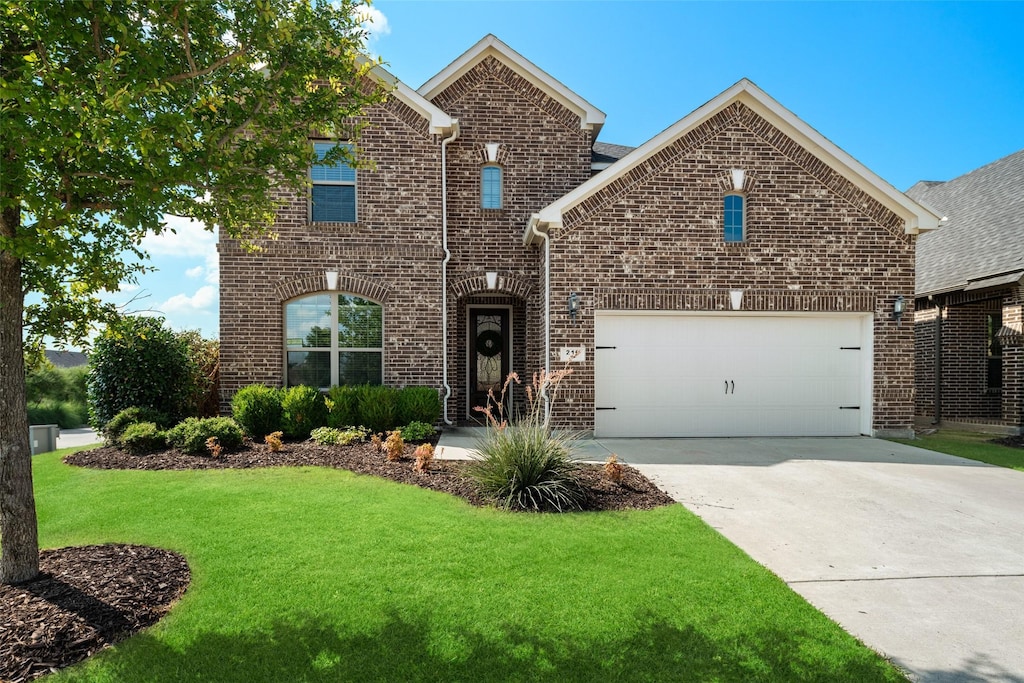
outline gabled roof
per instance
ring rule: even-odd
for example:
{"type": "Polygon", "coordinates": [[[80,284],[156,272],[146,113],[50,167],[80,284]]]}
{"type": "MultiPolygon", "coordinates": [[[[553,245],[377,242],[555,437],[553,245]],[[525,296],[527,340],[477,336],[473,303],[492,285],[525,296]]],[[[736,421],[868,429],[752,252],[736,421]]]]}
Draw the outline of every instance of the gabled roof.
{"type": "Polygon", "coordinates": [[[500,40],[492,34],[488,34],[444,69],[420,87],[417,92],[428,100],[432,100],[487,57],[492,56],[507,65],[543,92],[580,117],[580,128],[593,130],[595,139],[605,120],[605,114],[500,40]]]}
{"type": "Polygon", "coordinates": [[[916,200],[934,208],[948,217],[941,230],[922,236],[917,243],[916,294],[922,296],[951,291],[980,289],[1019,282],[1024,278],[1024,149],[947,182],[920,181],[906,192],[916,200]]]}
{"type": "MultiPolygon", "coordinates": [[[[453,124],[452,117],[437,107],[417,92],[405,84],[381,66],[376,64],[369,72],[372,76],[392,89],[390,95],[396,97],[428,121],[431,134],[445,135],[451,132],[453,124]]],[[[365,57],[360,61],[365,61],[365,57]]]]}
{"type": "Polygon", "coordinates": [[[938,227],[939,217],[894,188],[797,117],[749,80],[743,79],[658,135],[626,155],[603,171],[533,216],[524,234],[524,243],[530,243],[537,239],[532,227],[543,231],[562,227],[562,215],[598,192],[689,132],[734,103],[741,102],[904,220],[904,229],[907,234],[915,234],[938,227]]]}

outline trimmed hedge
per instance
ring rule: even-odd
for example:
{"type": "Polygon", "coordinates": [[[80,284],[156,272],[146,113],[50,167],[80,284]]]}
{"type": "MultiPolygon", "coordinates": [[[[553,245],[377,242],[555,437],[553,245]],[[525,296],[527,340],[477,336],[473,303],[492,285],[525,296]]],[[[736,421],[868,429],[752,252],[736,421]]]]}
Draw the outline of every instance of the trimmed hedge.
{"type": "Polygon", "coordinates": [[[241,426],[231,418],[222,417],[206,418],[201,419],[192,417],[181,422],[167,432],[167,440],[169,444],[185,453],[196,455],[208,453],[207,440],[211,437],[217,437],[221,447],[226,450],[231,450],[237,448],[242,444],[243,435],[241,426]]]}
{"type": "Polygon", "coordinates": [[[256,440],[262,441],[266,435],[282,430],[283,418],[282,391],[262,385],[257,384],[247,386],[238,391],[232,398],[232,416],[243,428],[248,435],[256,440]]]}
{"type": "Polygon", "coordinates": [[[311,431],[316,428],[326,426],[328,417],[327,408],[323,394],[316,388],[301,385],[292,387],[284,391],[281,403],[283,411],[283,430],[286,435],[292,438],[304,439],[309,437],[311,431]]]}

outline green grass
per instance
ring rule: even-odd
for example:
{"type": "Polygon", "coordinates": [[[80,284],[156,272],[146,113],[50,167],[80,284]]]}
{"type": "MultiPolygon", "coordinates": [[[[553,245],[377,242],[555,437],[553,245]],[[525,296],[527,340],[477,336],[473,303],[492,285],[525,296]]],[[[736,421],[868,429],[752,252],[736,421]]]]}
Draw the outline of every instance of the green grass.
{"type": "Polygon", "coordinates": [[[997,436],[983,433],[940,430],[934,433],[918,437],[913,440],[895,439],[901,443],[1017,470],[1024,471],[1024,449],[1016,448],[988,443],[997,436]]]}
{"type": "Polygon", "coordinates": [[[168,472],[100,471],[65,467],[59,451],[34,458],[42,547],[111,542],[140,543],[177,550],[189,559],[194,581],[183,599],[160,624],[47,681],[559,681],[898,681],[901,674],[796,595],[783,583],[679,505],[645,512],[538,515],[475,508],[448,495],[340,471],[317,468],[168,472]]]}

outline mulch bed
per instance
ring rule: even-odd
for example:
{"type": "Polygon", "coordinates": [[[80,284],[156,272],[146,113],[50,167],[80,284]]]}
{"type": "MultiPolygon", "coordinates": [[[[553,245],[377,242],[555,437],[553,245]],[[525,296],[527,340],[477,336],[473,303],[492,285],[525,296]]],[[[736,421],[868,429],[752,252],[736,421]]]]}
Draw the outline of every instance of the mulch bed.
{"type": "Polygon", "coordinates": [[[1000,445],[1024,449],[1024,435],[1017,435],[1015,436],[1008,436],[991,440],[994,443],[1000,445]]]}
{"type": "Polygon", "coordinates": [[[18,683],[31,680],[78,662],[100,650],[156,623],[184,592],[190,581],[190,571],[184,558],[170,551],[134,545],[104,545],[45,550],[40,553],[40,575],[32,581],[15,586],[0,585],[0,681],[18,683]]]}
{"type": "MultiPolygon", "coordinates": [[[[41,574],[36,580],[16,586],[0,586],[0,682],[22,683],[76,663],[101,649],[157,622],[170,608],[190,584],[190,571],[183,557],[169,551],[134,545],[101,545],[43,551],[40,556],[41,574]]],[[[70,465],[100,469],[179,470],[278,467],[283,466],[325,466],[381,477],[458,496],[477,506],[488,505],[464,473],[467,462],[434,460],[426,473],[413,471],[415,443],[407,445],[402,461],[390,462],[370,444],[324,446],[309,441],[287,444],[276,454],[263,444],[248,443],[242,448],[219,457],[191,456],[172,450],[137,457],[109,446],[71,454],[63,460],[70,465]]],[[[583,465],[582,478],[588,494],[584,507],[587,511],[649,509],[672,504],[673,499],[633,468],[625,465],[622,482],[614,483],[605,478],[599,465],[583,465]]]]}

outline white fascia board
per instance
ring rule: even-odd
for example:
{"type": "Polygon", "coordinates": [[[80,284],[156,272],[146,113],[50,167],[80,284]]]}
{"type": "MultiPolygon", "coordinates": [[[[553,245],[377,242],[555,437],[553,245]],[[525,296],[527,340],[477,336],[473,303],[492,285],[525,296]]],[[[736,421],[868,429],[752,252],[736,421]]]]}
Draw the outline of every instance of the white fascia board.
{"type": "Polygon", "coordinates": [[[517,52],[492,34],[488,34],[444,69],[421,86],[418,91],[426,100],[431,100],[488,56],[492,56],[509,65],[518,73],[548,95],[579,116],[581,128],[598,131],[605,122],[605,114],[517,52]]]}
{"type": "Polygon", "coordinates": [[[405,84],[378,64],[370,72],[372,76],[391,88],[390,96],[397,96],[400,100],[427,120],[432,134],[445,135],[451,132],[453,121],[452,117],[441,110],[410,87],[405,84]]]}
{"type": "Polygon", "coordinates": [[[938,227],[941,218],[891,186],[813,129],[747,79],[743,79],[725,91],[614,163],[610,167],[543,209],[539,215],[551,216],[557,213],[559,225],[562,214],[601,190],[645,160],[704,122],[735,101],[740,101],[781,130],[892,211],[905,220],[905,233],[914,234],[938,227]]]}

